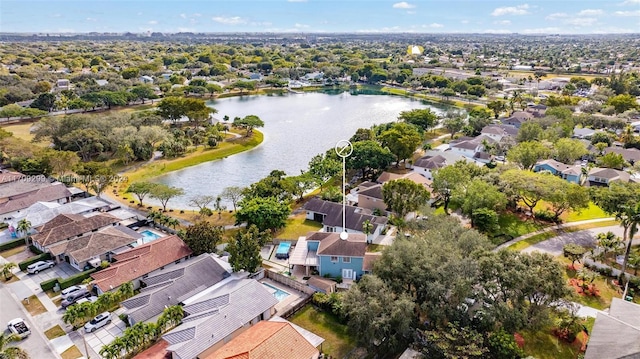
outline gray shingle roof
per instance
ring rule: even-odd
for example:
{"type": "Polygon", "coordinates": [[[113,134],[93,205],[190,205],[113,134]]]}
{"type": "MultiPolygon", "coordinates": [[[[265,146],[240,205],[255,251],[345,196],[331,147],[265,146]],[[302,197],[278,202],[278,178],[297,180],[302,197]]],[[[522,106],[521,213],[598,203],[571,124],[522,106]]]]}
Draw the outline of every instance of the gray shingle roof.
{"type": "Polygon", "coordinates": [[[609,313],[598,313],[593,327],[584,358],[589,359],[612,358],[610,359],[623,358],[640,358],[640,305],[624,301],[618,298],[613,298],[609,313]]]}
{"type": "MultiPolygon", "coordinates": [[[[193,359],[203,352],[266,311],[269,310],[279,302],[262,284],[252,279],[240,279],[229,283],[216,291],[211,295],[228,295],[228,304],[223,304],[224,300],[217,302],[220,306],[218,312],[212,311],[210,316],[191,321],[186,317],[182,324],[163,336],[171,345],[166,349],[173,353],[173,358],[186,359],[193,359]]],[[[185,307],[185,311],[193,310],[195,304],[185,307]]],[[[210,302],[205,308],[216,303],[210,302]]],[[[214,299],[220,297],[214,297],[206,300],[214,299]]]]}
{"type": "MultiPolygon", "coordinates": [[[[342,227],[342,205],[338,203],[323,200],[316,198],[314,198],[305,204],[304,209],[310,211],[325,214],[323,224],[330,227],[342,227]]],[[[345,221],[346,228],[355,231],[362,231],[362,223],[369,220],[373,226],[373,231],[375,231],[379,226],[384,225],[389,221],[386,217],[372,215],[370,210],[352,206],[346,206],[345,221]]]]}
{"type": "Polygon", "coordinates": [[[153,290],[147,290],[123,302],[122,305],[127,309],[126,313],[134,322],[142,322],[153,318],[160,314],[166,306],[175,305],[197,293],[219,282],[230,275],[224,267],[219,264],[215,258],[208,254],[204,254],[192,260],[180,263],[175,267],[162,271],[158,274],[142,280],[144,284],[154,285],[153,290]],[[149,296],[147,303],[140,300],[140,296],[149,296]],[[177,277],[176,273],[183,273],[177,277]],[[161,285],[168,282],[168,285],[161,285]],[[164,281],[159,281],[158,277],[164,281]]]}

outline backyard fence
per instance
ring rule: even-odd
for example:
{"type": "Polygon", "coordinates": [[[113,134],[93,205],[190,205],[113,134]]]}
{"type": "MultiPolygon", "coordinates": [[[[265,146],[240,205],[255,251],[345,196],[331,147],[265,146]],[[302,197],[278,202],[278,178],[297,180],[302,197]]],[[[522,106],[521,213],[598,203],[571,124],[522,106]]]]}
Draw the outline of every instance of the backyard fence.
{"type": "Polygon", "coordinates": [[[285,319],[287,319],[290,317],[302,308],[312,301],[313,296],[312,295],[308,295],[308,296],[296,304],[285,307],[283,310],[278,312],[277,314],[281,317],[285,319]]]}
{"type": "Polygon", "coordinates": [[[314,294],[316,291],[312,288],[308,286],[304,283],[299,282],[281,274],[269,270],[265,270],[265,277],[274,281],[282,284],[290,288],[292,288],[300,292],[310,295],[314,294]]]}

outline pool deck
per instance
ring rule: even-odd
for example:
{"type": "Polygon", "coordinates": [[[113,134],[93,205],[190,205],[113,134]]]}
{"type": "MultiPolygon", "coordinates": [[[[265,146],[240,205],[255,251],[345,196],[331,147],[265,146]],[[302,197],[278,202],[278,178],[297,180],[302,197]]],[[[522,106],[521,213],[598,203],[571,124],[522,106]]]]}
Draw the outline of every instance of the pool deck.
{"type": "Polygon", "coordinates": [[[279,289],[290,294],[286,298],[275,305],[276,315],[278,315],[284,311],[288,308],[294,306],[305,298],[305,294],[299,292],[292,288],[290,288],[281,284],[266,278],[260,280],[261,283],[265,283],[271,286],[279,289]]]}

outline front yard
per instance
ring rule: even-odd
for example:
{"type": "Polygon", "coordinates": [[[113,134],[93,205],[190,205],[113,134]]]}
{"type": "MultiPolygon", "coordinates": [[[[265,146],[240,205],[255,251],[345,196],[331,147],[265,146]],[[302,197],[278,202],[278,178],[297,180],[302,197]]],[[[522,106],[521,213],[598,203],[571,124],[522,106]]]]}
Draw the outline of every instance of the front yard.
{"type": "Polygon", "coordinates": [[[347,326],[339,323],[337,319],[332,314],[321,311],[310,305],[308,305],[301,310],[289,319],[291,322],[320,336],[325,339],[321,346],[322,352],[326,353],[336,358],[343,358],[356,347],[355,339],[347,334],[347,326]]]}

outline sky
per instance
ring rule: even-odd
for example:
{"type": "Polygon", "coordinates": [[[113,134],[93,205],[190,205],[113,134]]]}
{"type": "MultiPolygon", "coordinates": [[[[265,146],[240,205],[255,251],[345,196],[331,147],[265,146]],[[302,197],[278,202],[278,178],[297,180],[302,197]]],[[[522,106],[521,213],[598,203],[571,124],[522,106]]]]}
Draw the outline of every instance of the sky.
{"type": "Polygon", "coordinates": [[[65,32],[294,32],[314,33],[331,32],[363,33],[384,32],[443,33],[505,33],[540,34],[640,33],[640,0],[533,0],[525,1],[503,0],[417,0],[397,1],[373,0],[134,0],[0,0],[0,32],[56,33],[65,32]]]}

